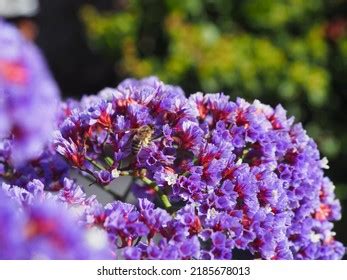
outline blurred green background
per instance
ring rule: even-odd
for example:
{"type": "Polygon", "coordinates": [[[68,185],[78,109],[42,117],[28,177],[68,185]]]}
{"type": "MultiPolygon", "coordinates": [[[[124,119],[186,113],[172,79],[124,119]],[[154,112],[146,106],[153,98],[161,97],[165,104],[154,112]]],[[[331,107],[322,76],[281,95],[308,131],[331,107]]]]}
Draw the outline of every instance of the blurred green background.
{"type": "MultiPolygon", "coordinates": [[[[95,78],[95,84],[84,87],[89,90],[115,85],[124,78],[131,76],[140,77],[157,74],[164,82],[180,85],[188,94],[198,91],[211,92],[223,92],[230,95],[232,100],[239,96],[243,97],[250,101],[256,98],[271,105],[281,103],[296,120],[302,122],[309,133],[318,143],[323,156],[329,158],[330,168],[327,173],[336,185],[338,197],[342,200],[344,209],[344,218],[337,226],[338,238],[347,244],[347,234],[343,234],[347,226],[347,116],[346,112],[347,98],[347,0],[191,0],[187,1],[159,0],[102,0],[98,1],[78,1],[74,8],[82,33],[77,35],[85,38],[90,52],[96,60],[105,62],[105,68],[99,65],[90,70],[90,74],[81,74],[90,83],[95,78]]],[[[43,42],[42,46],[45,51],[65,94],[70,95],[69,89],[77,96],[81,88],[68,87],[74,82],[67,82],[71,77],[63,77],[67,70],[66,63],[59,73],[59,61],[54,59],[43,42]]],[[[88,69],[83,61],[79,65],[79,69],[88,69]]],[[[51,7],[53,2],[46,0],[42,4],[51,7]]],[[[43,26],[43,31],[47,33],[48,27],[43,26]]],[[[72,36],[66,28],[64,33],[72,36]]],[[[74,79],[76,86],[76,73],[74,79]]]]}

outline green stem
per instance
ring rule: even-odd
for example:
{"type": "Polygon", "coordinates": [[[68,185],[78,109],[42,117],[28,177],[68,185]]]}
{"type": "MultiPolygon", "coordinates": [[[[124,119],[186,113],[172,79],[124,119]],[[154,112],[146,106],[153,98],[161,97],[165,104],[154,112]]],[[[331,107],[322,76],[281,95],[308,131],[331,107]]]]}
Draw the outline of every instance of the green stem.
{"type": "Polygon", "coordinates": [[[132,172],[130,171],[120,171],[120,176],[131,176],[132,174],[132,172]]]}
{"type": "Polygon", "coordinates": [[[101,170],[105,170],[104,166],[99,163],[88,157],[85,157],[87,161],[88,161],[96,167],[101,170]]]}
{"type": "Polygon", "coordinates": [[[112,158],[108,157],[105,157],[104,159],[106,163],[110,166],[113,166],[114,162],[112,158]]]}
{"type": "Polygon", "coordinates": [[[155,185],[155,183],[151,180],[146,177],[140,179],[146,184],[151,186],[152,188],[158,195],[166,210],[173,208],[172,207],[172,205],[167,195],[163,193],[163,191],[158,187],[160,186],[155,185]]]}
{"type": "MultiPolygon", "coordinates": [[[[146,184],[152,187],[152,188],[158,195],[166,210],[167,209],[168,210],[172,208],[172,205],[167,195],[156,185],[154,181],[151,180],[146,177],[140,177],[141,180],[146,184]]],[[[101,170],[105,170],[104,166],[95,161],[90,158],[86,157],[86,161],[87,160],[92,164],[101,170]]],[[[128,176],[133,175],[133,171],[121,171],[119,176],[128,176]]],[[[109,190],[105,186],[103,189],[109,193],[116,199],[121,199],[121,197],[120,197],[109,190]]],[[[113,164],[113,160],[111,158],[107,157],[106,156],[105,161],[108,165],[112,165],[113,164]]]]}
{"type": "Polygon", "coordinates": [[[155,185],[155,183],[151,180],[146,177],[140,179],[146,184],[149,185],[155,185]]]}
{"type": "Polygon", "coordinates": [[[158,194],[161,201],[166,209],[171,209],[172,207],[172,205],[167,195],[164,194],[159,188],[158,186],[158,190],[156,190],[158,194]]]}

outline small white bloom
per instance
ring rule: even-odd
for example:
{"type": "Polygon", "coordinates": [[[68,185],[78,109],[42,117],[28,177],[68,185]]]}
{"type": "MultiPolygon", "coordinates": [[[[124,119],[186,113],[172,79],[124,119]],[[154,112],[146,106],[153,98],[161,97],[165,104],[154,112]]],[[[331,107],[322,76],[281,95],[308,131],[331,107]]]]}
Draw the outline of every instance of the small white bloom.
{"type": "Polygon", "coordinates": [[[177,174],[171,173],[167,173],[166,175],[165,173],[164,180],[169,184],[167,185],[172,185],[176,183],[178,176],[177,174]]]}
{"type": "Polygon", "coordinates": [[[272,190],[272,195],[275,200],[276,201],[277,201],[279,197],[278,192],[278,190],[272,190]]]}
{"type": "Polygon", "coordinates": [[[311,230],[310,236],[310,240],[314,243],[316,243],[320,241],[321,239],[321,235],[316,233],[312,231],[311,230]]]}
{"type": "Polygon", "coordinates": [[[331,237],[336,236],[336,232],[330,232],[330,236],[333,236],[331,237]]]}
{"type": "Polygon", "coordinates": [[[320,160],[320,164],[321,168],[325,169],[329,169],[330,168],[328,164],[328,159],[325,157],[320,160]]]}
{"type": "Polygon", "coordinates": [[[264,207],[265,209],[266,214],[268,214],[272,212],[272,209],[270,205],[268,204],[264,207]]]}
{"type": "Polygon", "coordinates": [[[120,175],[120,171],[115,168],[115,170],[114,168],[111,172],[112,178],[118,178],[120,175]]]}
{"type": "Polygon", "coordinates": [[[212,208],[208,210],[207,215],[207,219],[214,218],[217,214],[217,210],[216,212],[215,208],[212,208]]]}

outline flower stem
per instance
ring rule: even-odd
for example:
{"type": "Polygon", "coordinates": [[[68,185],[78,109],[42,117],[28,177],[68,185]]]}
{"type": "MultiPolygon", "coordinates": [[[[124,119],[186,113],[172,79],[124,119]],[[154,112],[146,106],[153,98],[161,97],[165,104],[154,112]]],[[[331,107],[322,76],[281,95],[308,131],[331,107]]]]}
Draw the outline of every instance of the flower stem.
{"type": "Polygon", "coordinates": [[[172,205],[167,195],[166,195],[160,190],[158,186],[157,185],[155,189],[158,194],[161,201],[166,209],[171,209],[172,207],[172,205]]]}
{"type": "Polygon", "coordinates": [[[97,182],[98,181],[94,180],[91,179],[93,178],[95,179],[95,177],[91,171],[84,169],[80,171],[82,171],[85,172],[91,176],[92,177],[84,176],[84,177],[92,183],[88,186],[90,186],[94,185],[101,189],[103,191],[111,195],[114,200],[121,200],[122,202],[122,197],[112,191],[110,191],[112,190],[106,187],[108,186],[104,187],[100,186],[97,182]]]}
{"type": "Polygon", "coordinates": [[[130,171],[120,171],[120,176],[131,176],[132,174],[132,172],[130,171]]]}
{"type": "Polygon", "coordinates": [[[88,161],[96,167],[101,170],[105,170],[104,166],[99,163],[88,157],[85,157],[87,161],[88,161]]]}
{"type": "Polygon", "coordinates": [[[168,210],[172,208],[172,205],[167,195],[163,193],[163,191],[151,180],[146,177],[140,179],[146,184],[152,187],[152,188],[158,195],[165,208],[166,209],[168,210]]]}
{"type": "Polygon", "coordinates": [[[112,158],[108,157],[105,157],[104,159],[105,161],[110,167],[113,166],[114,162],[112,158]]]}

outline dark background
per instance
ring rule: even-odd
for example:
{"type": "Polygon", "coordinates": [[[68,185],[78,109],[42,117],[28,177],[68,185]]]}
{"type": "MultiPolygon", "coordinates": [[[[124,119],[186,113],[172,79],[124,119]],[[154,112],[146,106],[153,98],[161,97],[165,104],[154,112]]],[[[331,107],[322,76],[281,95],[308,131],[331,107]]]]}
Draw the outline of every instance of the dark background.
{"type": "Polygon", "coordinates": [[[40,0],[41,4],[40,13],[38,17],[39,35],[37,42],[45,54],[52,71],[65,97],[79,97],[86,93],[94,93],[106,86],[117,85],[118,81],[115,79],[113,62],[101,55],[91,51],[88,45],[83,26],[78,16],[79,10],[84,3],[95,3],[100,8],[106,9],[111,6],[111,1],[55,0],[40,0]]]}

